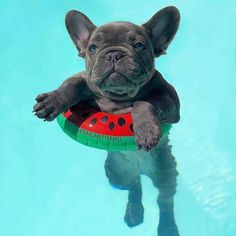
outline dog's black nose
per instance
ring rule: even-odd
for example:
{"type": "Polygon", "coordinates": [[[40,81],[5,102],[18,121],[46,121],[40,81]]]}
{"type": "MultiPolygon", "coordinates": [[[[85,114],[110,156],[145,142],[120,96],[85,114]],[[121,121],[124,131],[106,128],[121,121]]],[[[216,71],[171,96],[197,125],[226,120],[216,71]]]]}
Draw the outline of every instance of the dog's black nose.
{"type": "Polygon", "coordinates": [[[111,51],[113,52],[109,52],[106,56],[106,59],[109,61],[117,62],[118,61],[124,57],[125,55],[125,54],[119,51],[111,51]]]}

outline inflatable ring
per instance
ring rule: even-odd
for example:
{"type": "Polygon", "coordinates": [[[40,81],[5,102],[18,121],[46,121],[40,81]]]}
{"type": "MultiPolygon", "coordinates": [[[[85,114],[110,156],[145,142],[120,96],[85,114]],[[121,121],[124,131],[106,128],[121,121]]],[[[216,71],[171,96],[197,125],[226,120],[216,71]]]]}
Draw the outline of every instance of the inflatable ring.
{"type": "MultiPolygon", "coordinates": [[[[133,127],[133,123],[131,113],[118,114],[114,114],[103,112],[94,107],[90,107],[85,103],[79,103],[77,104],[61,114],[56,118],[62,130],[72,138],[80,143],[88,146],[97,148],[105,150],[116,151],[131,151],[138,150],[138,148],[134,138],[133,127]]],[[[171,125],[162,125],[162,138],[168,135],[171,125]]]]}

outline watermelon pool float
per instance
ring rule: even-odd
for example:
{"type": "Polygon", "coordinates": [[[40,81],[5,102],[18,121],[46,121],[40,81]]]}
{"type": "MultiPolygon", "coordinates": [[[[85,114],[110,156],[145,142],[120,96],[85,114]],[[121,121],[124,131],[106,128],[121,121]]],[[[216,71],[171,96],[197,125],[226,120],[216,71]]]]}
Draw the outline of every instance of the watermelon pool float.
{"type": "MultiPolygon", "coordinates": [[[[77,104],[61,114],[56,118],[62,130],[72,138],[80,143],[88,146],[106,150],[115,151],[129,151],[138,150],[137,144],[134,139],[133,127],[133,123],[131,113],[118,114],[114,114],[102,112],[98,109],[93,107],[89,107],[86,103],[79,103],[77,104]]],[[[166,136],[169,132],[171,125],[163,125],[162,130],[163,136],[166,136]]]]}

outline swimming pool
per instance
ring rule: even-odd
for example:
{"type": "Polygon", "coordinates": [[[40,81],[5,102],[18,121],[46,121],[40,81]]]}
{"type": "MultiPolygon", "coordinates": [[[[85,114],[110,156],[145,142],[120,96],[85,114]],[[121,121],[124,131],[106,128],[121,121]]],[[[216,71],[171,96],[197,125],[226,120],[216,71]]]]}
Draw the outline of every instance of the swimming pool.
{"type": "Polygon", "coordinates": [[[1,129],[0,138],[0,235],[5,236],[31,236],[98,235],[151,236],[155,235],[158,221],[158,208],[156,204],[157,191],[147,177],[143,177],[143,202],[145,209],[144,223],[136,228],[129,229],[122,220],[127,200],[127,192],[115,189],[109,185],[104,172],[105,151],[82,146],[66,136],[60,129],[56,122],[47,123],[35,118],[31,112],[35,96],[42,92],[49,91],[59,86],[64,79],[84,68],[84,61],[76,56],[76,51],[66,31],[64,24],[65,13],[71,9],[78,9],[87,14],[97,25],[116,20],[125,20],[140,24],[144,22],[158,10],[164,6],[173,5],[177,6],[182,16],[180,29],[167,54],[156,61],[157,67],[167,81],[174,85],[180,97],[181,103],[181,122],[172,128],[170,137],[179,172],[177,191],[175,198],[175,217],[181,236],[236,236],[235,212],[236,208],[236,163],[235,159],[236,153],[235,142],[236,112],[234,108],[236,101],[236,32],[235,28],[236,16],[236,5],[234,0],[218,1],[209,0],[153,1],[128,1],[122,0],[115,2],[111,0],[65,1],[50,2],[45,0],[33,1],[10,1],[2,0],[0,5],[1,51],[0,63],[1,67],[0,92],[1,129]]]}

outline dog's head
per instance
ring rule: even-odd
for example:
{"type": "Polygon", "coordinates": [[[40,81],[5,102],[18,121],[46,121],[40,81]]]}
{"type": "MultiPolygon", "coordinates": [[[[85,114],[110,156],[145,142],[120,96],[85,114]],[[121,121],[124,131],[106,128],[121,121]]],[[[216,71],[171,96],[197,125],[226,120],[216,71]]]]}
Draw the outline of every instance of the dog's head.
{"type": "Polygon", "coordinates": [[[154,58],[164,54],[177,31],[180,17],[178,10],[174,7],[167,7],[158,12],[146,23],[140,26],[127,22],[113,22],[97,27],[83,13],[73,10],[67,13],[66,18],[66,27],[81,57],[84,57],[86,61],[87,79],[88,86],[96,93],[120,101],[135,97],[143,85],[148,82],[154,70],[154,58]]]}

